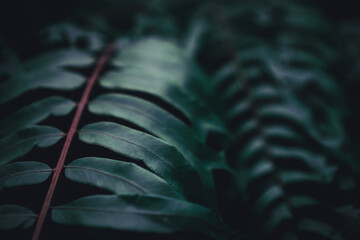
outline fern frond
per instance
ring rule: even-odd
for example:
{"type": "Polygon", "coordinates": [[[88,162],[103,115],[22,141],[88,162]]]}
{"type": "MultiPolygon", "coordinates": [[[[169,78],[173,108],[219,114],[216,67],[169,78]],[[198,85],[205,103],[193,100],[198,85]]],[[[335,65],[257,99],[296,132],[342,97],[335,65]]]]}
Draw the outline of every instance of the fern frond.
{"type": "MultiPolygon", "coordinates": [[[[2,100],[5,106],[21,97],[25,93],[42,88],[56,89],[59,96],[46,96],[16,111],[1,121],[10,127],[3,130],[1,158],[4,174],[3,186],[7,188],[17,186],[34,185],[44,182],[52,175],[48,193],[38,217],[33,239],[38,239],[43,228],[48,210],[52,211],[53,221],[58,223],[123,230],[129,230],[161,233],[195,231],[211,236],[220,238],[226,231],[219,215],[213,211],[217,209],[211,170],[224,164],[223,156],[205,144],[205,139],[212,128],[221,129],[221,122],[200,96],[193,95],[197,90],[192,88],[188,78],[200,75],[194,71],[190,60],[182,54],[180,47],[168,41],[153,39],[147,39],[128,46],[117,46],[115,58],[110,62],[117,70],[108,70],[99,80],[100,86],[116,92],[103,94],[96,97],[87,105],[89,95],[97,79],[101,69],[107,62],[109,55],[103,55],[99,60],[83,91],[83,96],[77,105],[73,99],[62,97],[63,90],[78,90],[85,82],[85,77],[75,71],[82,68],[89,68],[93,62],[92,57],[77,50],[63,51],[56,51],[25,63],[26,77],[45,76],[24,81],[24,75],[14,76],[2,83],[2,100]],[[113,201],[114,214],[101,207],[99,211],[69,212],[65,206],[51,208],[50,204],[64,168],[67,180],[92,186],[109,191],[118,196],[91,196],[79,199],[70,204],[81,203],[90,204],[89,200],[104,201],[105,208],[113,201]],[[64,146],[54,171],[41,158],[39,162],[30,162],[26,155],[35,147],[50,147],[67,135],[64,146]],[[81,158],[67,159],[70,146],[79,143],[87,144],[87,149],[97,146],[105,153],[107,148],[112,151],[111,157],[89,156],[84,151],[81,158]],[[68,118],[75,107],[76,111],[68,133],[63,133],[55,127],[43,125],[51,115],[55,118],[64,117],[68,118]],[[189,212],[176,228],[170,228],[178,221],[176,217],[164,222],[165,226],[152,229],[138,225],[137,221],[145,221],[152,227],[156,226],[159,219],[166,219],[169,209],[178,209],[178,213],[189,212]],[[156,212],[154,217],[148,218],[144,215],[134,216],[130,213],[124,214],[121,209],[132,208],[140,212],[149,207],[154,207],[156,212]],[[79,121],[85,110],[105,120],[110,118],[113,122],[84,120],[89,123],[78,128],[79,121]],[[126,224],[113,225],[115,218],[135,218],[126,224]],[[92,214],[110,217],[108,221],[100,218],[94,223],[92,214]],[[68,217],[78,213],[83,220],[74,222],[68,217]],[[143,200],[145,205],[126,201],[135,197],[143,200]],[[193,219],[198,219],[205,224],[198,225],[193,219]],[[23,161],[5,164],[18,159],[23,161]],[[201,117],[192,115],[199,113],[201,117]],[[77,133],[79,141],[74,137],[77,133]]],[[[29,220],[16,213],[22,206],[4,208],[11,212],[10,218],[18,217],[12,226],[16,227],[29,220]]]]}
{"type": "MultiPolygon", "coordinates": [[[[264,236],[270,239],[274,238],[293,237],[300,238],[308,234],[305,226],[309,226],[306,218],[328,227],[331,231],[319,231],[330,234],[337,228],[334,220],[322,218],[320,213],[312,213],[304,210],[318,207],[324,205],[313,192],[331,182],[337,168],[330,165],[327,153],[341,147],[343,134],[339,119],[334,118],[335,109],[331,108],[328,96],[334,96],[335,83],[324,71],[329,61],[298,44],[283,40],[287,33],[316,36],[322,45],[326,23],[310,10],[292,4],[276,1],[261,5],[253,3],[236,4],[237,8],[230,4],[223,9],[218,5],[213,8],[212,15],[217,14],[218,19],[214,23],[220,33],[220,37],[213,34],[213,28],[209,28],[206,39],[214,40],[210,44],[218,45],[222,42],[222,50],[208,54],[205,48],[199,56],[205,59],[204,67],[215,65],[222,61],[228,62],[215,75],[213,83],[215,88],[223,92],[218,106],[228,124],[232,141],[228,153],[229,164],[237,173],[239,184],[245,200],[253,211],[254,224],[261,224],[264,236]],[[326,109],[328,129],[337,131],[330,134],[322,132],[311,108],[316,106],[317,102],[311,102],[298,93],[312,85],[317,86],[306,92],[308,96],[317,98],[319,103],[326,109]],[[264,35],[268,36],[269,41],[264,41],[264,35]],[[200,56],[206,52],[207,57],[200,56]],[[307,18],[303,18],[305,11],[307,18]]],[[[324,207],[324,211],[334,211],[329,207],[324,207]]],[[[298,42],[305,37],[297,38],[298,42]]]]}

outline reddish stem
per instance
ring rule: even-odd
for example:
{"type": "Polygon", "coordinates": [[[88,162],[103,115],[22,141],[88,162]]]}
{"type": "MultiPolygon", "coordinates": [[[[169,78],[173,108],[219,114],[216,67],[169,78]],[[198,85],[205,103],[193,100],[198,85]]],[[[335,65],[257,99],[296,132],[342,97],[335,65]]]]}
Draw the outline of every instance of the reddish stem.
{"type": "Polygon", "coordinates": [[[87,85],[84,91],[81,99],[77,107],[77,109],[68,133],[62,150],[53,174],[52,180],[50,185],[45,199],[40,212],[34,233],[31,240],[38,240],[41,231],[48,211],[50,207],[51,201],[56,187],[59,179],[60,174],[63,168],[67,154],[71,144],[73,138],[77,130],[78,124],[88,100],[90,94],[93,87],[95,83],[98,78],[100,72],[103,68],[106,63],[110,58],[112,51],[113,53],[114,47],[111,45],[105,49],[103,53],[99,59],[93,72],[87,82],[87,85]]]}

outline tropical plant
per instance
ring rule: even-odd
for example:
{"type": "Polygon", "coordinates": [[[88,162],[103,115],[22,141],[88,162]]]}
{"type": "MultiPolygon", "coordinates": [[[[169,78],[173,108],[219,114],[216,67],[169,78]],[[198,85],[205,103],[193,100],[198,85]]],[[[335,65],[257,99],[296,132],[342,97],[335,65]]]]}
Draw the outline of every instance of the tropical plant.
{"type": "Polygon", "coordinates": [[[351,31],[334,29],[319,11],[303,3],[273,1],[180,2],[152,1],[148,3],[107,1],[101,6],[90,1],[87,8],[74,7],[70,16],[57,23],[50,21],[33,36],[34,49],[11,42],[12,34],[4,35],[0,45],[1,55],[0,109],[3,116],[0,120],[0,235],[7,239],[82,239],[296,239],[359,239],[360,207],[356,193],[359,189],[359,167],[356,150],[357,142],[344,124],[357,109],[348,108],[345,95],[349,85],[335,80],[347,70],[351,79],[357,74],[356,65],[339,66],[333,70],[339,58],[354,62],[357,56],[347,49],[338,48],[340,32],[351,39],[351,31]],[[118,19],[116,13],[124,13],[123,18],[118,19]]]}

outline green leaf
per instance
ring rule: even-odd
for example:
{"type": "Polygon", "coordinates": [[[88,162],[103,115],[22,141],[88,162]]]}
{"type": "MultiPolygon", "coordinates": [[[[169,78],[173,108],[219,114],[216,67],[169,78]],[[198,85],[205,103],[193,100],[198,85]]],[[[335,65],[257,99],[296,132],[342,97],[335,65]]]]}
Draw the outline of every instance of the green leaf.
{"type": "Polygon", "coordinates": [[[305,172],[298,171],[294,170],[296,171],[284,171],[284,172],[279,175],[281,175],[280,177],[285,184],[290,184],[302,182],[316,182],[320,183],[321,181],[321,177],[314,174],[310,174],[305,172]]]}
{"type": "Polygon", "coordinates": [[[60,97],[56,96],[52,96],[41,100],[31,104],[17,111],[4,119],[0,120],[0,126],[7,126],[0,129],[0,136],[4,136],[21,128],[24,128],[37,123],[45,119],[51,115],[60,116],[68,114],[76,105],[73,101],[60,97]]]}
{"type": "Polygon", "coordinates": [[[303,138],[321,146],[328,149],[338,149],[343,140],[341,134],[341,129],[338,128],[340,127],[333,124],[331,125],[337,133],[335,136],[327,137],[322,136],[319,130],[311,119],[311,115],[307,109],[301,108],[296,105],[290,104],[285,105],[271,105],[261,108],[259,111],[260,116],[265,119],[276,119],[282,121],[283,125],[293,126],[300,130],[297,131],[297,134],[302,135],[303,138]]]}
{"type": "Polygon", "coordinates": [[[187,34],[186,40],[184,46],[185,44],[185,55],[190,58],[195,57],[198,49],[199,48],[200,40],[203,35],[203,33],[205,30],[205,24],[204,20],[196,19],[198,20],[193,21],[187,34]]]}
{"type": "Polygon", "coordinates": [[[228,111],[226,112],[227,118],[232,119],[233,119],[238,116],[242,115],[251,110],[250,104],[249,101],[248,101],[245,100],[238,103],[228,111]]]}
{"type": "Polygon", "coordinates": [[[112,62],[116,66],[122,67],[130,65],[134,65],[146,63],[159,65],[159,63],[168,66],[176,66],[183,65],[185,60],[185,55],[177,45],[170,41],[153,38],[148,38],[138,42],[125,48],[121,51],[119,55],[115,56],[112,62]]]}
{"type": "Polygon", "coordinates": [[[31,60],[25,63],[25,67],[26,71],[30,72],[36,69],[46,70],[51,69],[57,69],[63,67],[69,66],[76,67],[83,67],[88,66],[94,62],[94,58],[87,54],[79,51],[73,50],[58,50],[60,51],[55,51],[47,53],[31,60]]]}
{"type": "Polygon", "coordinates": [[[258,61],[262,62],[266,68],[270,70],[270,74],[275,74],[274,79],[280,81],[284,80],[282,74],[281,76],[281,71],[286,71],[289,67],[290,64],[305,64],[309,65],[313,68],[320,68],[324,66],[324,61],[309,52],[293,48],[286,49],[286,51],[282,51],[277,49],[271,48],[266,45],[260,45],[240,51],[240,56],[245,65],[247,61],[251,62],[258,61]]]}
{"type": "Polygon", "coordinates": [[[252,118],[250,119],[242,124],[242,126],[241,124],[237,130],[236,128],[235,135],[236,136],[242,136],[248,134],[250,133],[248,132],[253,132],[260,127],[259,126],[259,122],[255,119],[252,118]]]}
{"type": "Polygon", "coordinates": [[[189,92],[162,79],[158,78],[154,78],[146,72],[145,72],[143,76],[135,72],[127,72],[126,69],[120,72],[113,71],[103,76],[100,82],[101,86],[111,89],[121,89],[144,92],[153,95],[157,96],[181,111],[187,118],[191,120],[194,127],[200,134],[202,140],[203,142],[208,132],[208,131],[223,132],[224,128],[221,122],[209,108],[206,103],[189,92]]]}
{"type": "Polygon", "coordinates": [[[133,159],[142,161],[152,170],[164,179],[179,192],[186,196],[195,195],[199,198],[204,198],[202,191],[202,186],[200,178],[196,171],[191,166],[187,161],[176,149],[176,148],[157,138],[139,131],[117,124],[109,122],[99,122],[97,123],[87,125],[79,131],[80,140],[90,144],[98,145],[109,149],[115,152],[133,159]]]}
{"type": "MultiPolygon", "coordinates": [[[[202,143],[199,138],[195,135],[194,131],[181,121],[158,106],[150,102],[131,96],[123,94],[105,94],[100,96],[90,103],[89,110],[95,114],[108,115],[126,120],[161,138],[174,146],[183,154],[190,163],[200,174],[204,187],[210,192],[216,193],[211,173],[208,169],[220,168],[221,164],[225,164],[224,158],[213,150],[202,143]]],[[[215,199],[215,197],[210,197],[207,199],[215,199]]],[[[214,207],[215,203],[209,204],[214,207]]]]}
{"type": "Polygon", "coordinates": [[[0,190],[5,187],[13,187],[17,186],[37,184],[45,181],[49,177],[53,170],[47,165],[40,162],[36,162],[30,161],[28,162],[19,162],[11,163],[6,165],[0,166],[0,190]]]}
{"type": "Polygon", "coordinates": [[[205,79],[195,66],[185,56],[183,50],[170,41],[149,38],[138,42],[130,46],[122,47],[119,55],[114,58],[112,62],[121,71],[111,71],[104,75],[100,81],[100,85],[106,88],[115,89],[123,89],[133,91],[139,91],[159,97],[179,110],[192,122],[193,126],[200,134],[202,140],[204,141],[209,131],[224,133],[225,129],[222,122],[209,106],[209,104],[197,94],[198,91],[194,94],[192,86],[198,90],[198,85],[206,86],[201,88],[203,90],[207,88],[205,79]],[[195,85],[191,82],[198,81],[195,85]]]}
{"type": "Polygon", "coordinates": [[[27,91],[42,88],[62,90],[73,90],[78,88],[83,85],[85,81],[85,77],[77,73],[55,70],[40,70],[42,71],[37,71],[14,76],[14,77],[4,82],[0,83],[0,105],[19,96],[27,91]]]}
{"type": "Polygon", "coordinates": [[[272,126],[268,126],[264,127],[263,132],[264,136],[265,135],[269,142],[271,142],[271,139],[280,139],[285,141],[289,141],[301,142],[302,139],[293,131],[286,126],[280,125],[270,125],[272,126]]]}
{"type": "Polygon", "coordinates": [[[65,134],[59,130],[53,127],[45,126],[35,126],[26,128],[12,134],[0,140],[0,144],[1,148],[0,153],[0,166],[11,161],[28,153],[32,148],[36,146],[44,148],[50,146],[54,144],[62,138],[65,134]]]}
{"type": "Polygon", "coordinates": [[[334,175],[337,167],[331,166],[327,163],[325,156],[313,153],[306,149],[298,148],[293,148],[277,146],[272,146],[269,151],[273,158],[280,159],[286,159],[287,161],[292,160],[290,161],[294,162],[298,161],[304,164],[316,174],[323,179],[324,182],[330,182],[334,175]]]}
{"type": "Polygon", "coordinates": [[[130,196],[112,196],[98,195],[96,196],[84,197],[68,204],[53,208],[52,213],[52,218],[56,223],[95,227],[110,228],[120,230],[133,231],[151,233],[173,233],[183,231],[197,231],[214,237],[221,238],[220,234],[223,228],[223,224],[217,215],[210,210],[199,205],[176,199],[134,195],[130,196]]]}
{"type": "Polygon", "coordinates": [[[281,202],[279,205],[271,209],[271,211],[270,215],[267,219],[263,226],[264,228],[265,234],[268,234],[278,227],[281,224],[285,221],[293,218],[293,214],[285,203],[281,202]]]}
{"type": "Polygon", "coordinates": [[[0,206],[0,229],[2,230],[15,228],[21,226],[21,225],[25,228],[26,228],[30,226],[34,223],[37,216],[35,213],[28,209],[24,207],[16,205],[4,205],[0,206]]]}
{"type": "Polygon", "coordinates": [[[292,206],[292,207],[296,208],[300,208],[305,207],[317,205],[319,206],[322,203],[309,196],[303,195],[295,195],[290,197],[290,202],[292,206]]]}
{"type": "Polygon", "coordinates": [[[265,211],[268,206],[275,201],[284,196],[285,193],[284,192],[281,186],[275,185],[274,185],[263,191],[263,192],[259,197],[256,202],[255,201],[254,208],[255,214],[259,215],[261,212],[265,211]]]}
{"type": "Polygon", "coordinates": [[[213,157],[216,162],[216,152],[199,141],[200,140],[188,126],[178,119],[153,103],[132,96],[121,94],[103,94],[89,104],[89,109],[92,113],[104,115],[108,115],[123,119],[135,124],[174,145],[178,150],[190,160],[192,165],[195,166],[197,161],[202,160],[211,161],[213,157]],[[194,159],[195,155],[199,159],[194,159]]]}
{"type": "Polygon", "coordinates": [[[266,103],[267,104],[271,103],[271,101],[282,100],[282,96],[281,94],[282,92],[278,90],[275,86],[272,86],[268,84],[264,84],[252,88],[251,94],[254,99],[257,99],[254,101],[258,102],[261,101],[266,103]]]}
{"type": "Polygon", "coordinates": [[[265,143],[264,139],[256,137],[247,143],[246,147],[245,147],[243,153],[242,151],[240,155],[240,159],[243,163],[244,164],[249,164],[253,161],[255,161],[255,159],[254,158],[258,156],[260,152],[264,151],[266,143],[265,143]]]}
{"type": "Polygon", "coordinates": [[[268,174],[270,174],[274,172],[275,168],[274,164],[270,161],[269,161],[264,160],[257,163],[249,170],[250,172],[248,178],[249,182],[254,181],[257,179],[262,177],[268,174]]]}
{"type": "Polygon", "coordinates": [[[74,181],[92,185],[108,190],[118,195],[132,194],[151,195],[157,195],[178,198],[182,197],[175,193],[165,181],[156,175],[136,165],[137,164],[102,158],[88,157],[86,158],[77,159],[67,166],[65,172],[66,177],[74,181]]]}

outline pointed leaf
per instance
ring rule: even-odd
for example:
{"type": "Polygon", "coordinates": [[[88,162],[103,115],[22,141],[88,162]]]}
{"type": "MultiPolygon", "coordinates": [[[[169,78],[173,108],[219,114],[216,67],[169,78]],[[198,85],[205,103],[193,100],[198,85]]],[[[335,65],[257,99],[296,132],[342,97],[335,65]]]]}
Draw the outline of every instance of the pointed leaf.
{"type": "Polygon", "coordinates": [[[255,138],[250,141],[249,141],[244,149],[244,150],[240,155],[240,160],[245,164],[249,164],[256,159],[254,159],[262,150],[263,152],[265,148],[265,144],[266,144],[263,139],[259,138],[255,138]]]}
{"type": "Polygon", "coordinates": [[[91,56],[82,52],[74,50],[61,50],[47,53],[31,60],[25,63],[25,67],[27,71],[32,71],[35,69],[50,69],[50,68],[54,69],[63,67],[67,66],[78,67],[88,66],[94,62],[94,58],[91,56]]]}
{"type": "Polygon", "coordinates": [[[272,146],[269,151],[273,158],[278,159],[286,159],[287,161],[291,160],[292,162],[299,161],[305,164],[308,168],[313,170],[317,175],[321,176],[324,182],[330,182],[334,175],[337,168],[329,165],[326,160],[326,157],[318,154],[312,153],[305,149],[301,149],[277,146],[272,146]]]}
{"type": "Polygon", "coordinates": [[[0,136],[3,136],[21,128],[24,128],[37,123],[45,119],[50,115],[60,116],[68,114],[75,106],[75,102],[64,98],[56,96],[52,96],[41,100],[31,104],[17,111],[4,119],[0,120],[0,126],[7,126],[0,129],[0,136]]]}
{"type": "Polygon", "coordinates": [[[103,76],[100,82],[101,86],[111,89],[121,89],[144,92],[158,97],[180,110],[189,119],[193,121],[194,127],[201,134],[201,139],[205,139],[207,132],[211,130],[217,132],[223,132],[224,128],[222,123],[217,117],[209,108],[206,103],[189,92],[162,79],[152,78],[152,76],[146,73],[143,77],[137,73],[129,73],[124,70],[120,72],[113,71],[103,76]]]}
{"type": "Polygon", "coordinates": [[[136,65],[140,62],[141,63],[157,63],[156,66],[160,63],[167,65],[180,65],[184,64],[185,55],[177,45],[173,43],[174,42],[153,38],[147,38],[147,39],[139,41],[125,48],[123,48],[119,55],[115,56],[113,60],[113,64],[120,67],[131,65],[136,65]]]}
{"type": "Polygon", "coordinates": [[[264,224],[264,229],[266,234],[268,234],[278,227],[281,224],[285,221],[290,219],[293,218],[293,214],[285,203],[280,203],[278,206],[273,208],[271,212],[269,217],[264,224]]]}
{"type": "Polygon", "coordinates": [[[183,231],[197,231],[215,237],[221,237],[220,233],[223,228],[223,224],[217,215],[208,209],[199,205],[176,199],[134,195],[130,196],[112,196],[99,195],[95,196],[85,197],[65,205],[53,208],[52,214],[52,218],[56,223],[95,227],[99,227],[130,231],[158,233],[173,233],[183,231]]]}
{"type": "Polygon", "coordinates": [[[201,139],[205,139],[209,131],[224,133],[225,129],[222,122],[210,108],[208,103],[200,97],[203,94],[194,94],[194,87],[196,92],[209,92],[204,76],[195,65],[190,62],[186,57],[182,49],[172,42],[153,38],[149,38],[128,46],[122,46],[119,54],[113,58],[112,63],[122,71],[111,71],[103,77],[100,82],[101,86],[112,89],[124,89],[132,91],[138,91],[157,96],[178,109],[192,122],[194,128],[200,133],[201,139]],[[200,89],[198,85],[202,86],[200,89]]]}
{"type": "Polygon", "coordinates": [[[275,185],[274,185],[264,190],[264,191],[254,204],[254,208],[255,214],[259,215],[261,212],[265,211],[268,206],[275,201],[284,196],[284,192],[281,186],[275,185]]]}
{"type": "Polygon", "coordinates": [[[297,171],[285,171],[280,174],[281,176],[282,181],[286,184],[290,184],[302,182],[316,182],[320,183],[321,181],[321,177],[314,174],[310,174],[305,172],[297,171]]]}
{"type": "Polygon", "coordinates": [[[335,124],[337,122],[333,121],[332,126],[335,132],[334,136],[322,136],[319,130],[311,119],[311,115],[306,109],[298,107],[297,105],[289,105],[270,105],[262,108],[258,111],[262,118],[270,119],[273,118],[282,120],[283,124],[291,126],[296,126],[297,129],[301,129],[301,131],[297,131],[296,133],[303,136],[303,138],[325,147],[329,149],[337,149],[343,140],[342,128],[335,124]]]}
{"type": "Polygon", "coordinates": [[[294,195],[296,196],[291,196],[290,199],[291,206],[295,208],[307,207],[309,206],[320,205],[320,202],[309,196],[301,195],[294,195]]]}
{"type": "Polygon", "coordinates": [[[178,191],[188,194],[195,194],[199,197],[203,198],[200,193],[202,192],[202,186],[201,181],[197,173],[186,160],[174,147],[159,139],[147,134],[126,127],[121,125],[109,122],[97,122],[99,123],[90,124],[86,126],[79,131],[79,136],[81,140],[87,143],[102,146],[125,156],[142,161],[152,170],[167,181],[172,186],[178,191]]]}
{"type": "Polygon", "coordinates": [[[121,94],[104,94],[92,101],[89,106],[90,111],[96,114],[110,115],[116,117],[124,119],[133,123],[158,136],[177,147],[191,162],[193,166],[195,165],[193,157],[197,155],[200,159],[209,160],[217,155],[213,150],[202,143],[200,141],[191,129],[181,121],[153,103],[132,96],[121,94]]]}
{"type": "Polygon", "coordinates": [[[62,138],[65,134],[59,130],[53,127],[45,126],[35,126],[23,129],[0,140],[0,144],[1,148],[0,153],[0,166],[24,155],[29,152],[32,148],[36,146],[41,147],[46,147],[50,146],[54,144],[62,138]]]}
{"type": "Polygon", "coordinates": [[[0,229],[2,230],[15,228],[21,226],[21,225],[25,228],[26,228],[30,226],[34,223],[37,216],[35,213],[28,209],[24,207],[16,205],[4,205],[0,206],[0,229]]]}
{"type": "Polygon", "coordinates": [[[102,158],[89,157],[85,158],[77,159],[67,166],[65,172],[66,177],[74,181],[92,185],[108,190],[118,195],[132,194],[151,195],[157,195],[177,198],[182,197],[175,193],[165,181],[156,175],[136,165],[137,164],[102,158]]]}
{"type": "Polygon", "coordinates": [[[274,172],[275,168],[273,163],[270,161],[264,161],[266,160],[256,163],[251,169],[248,178],[249,181],[253,181],[266,175],[274,172]]]}
{"type": "Polygon", "coordinates": [[[19,162],[11,163],[6,165],[0,166],[0,191],[4,187],[12,187],[17,186],[37,184],[42,182],[46,180],[50,175],[52,173],[52,169],[47,165],[43,163],[39,162],[34,162],[30,161],[28,162],[19,162]]]}
{"type": "Polygon", "coordinates": [[[19,96],[27,91],[36,89],[41,88],[56,89],[61,90],[72,90],[77,88],[81,86],[85,81],[85,77],[79,74],[65,71],[51,70],[44,70],[40,71],[37,71],[15,76],[7,81],[0,83],[0,105],[19,96]]]}

